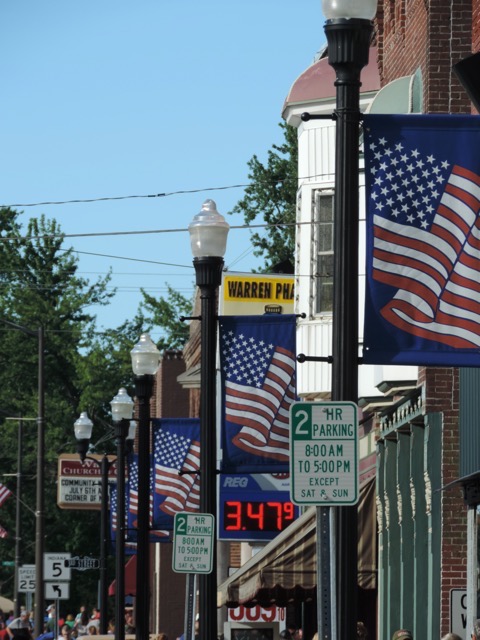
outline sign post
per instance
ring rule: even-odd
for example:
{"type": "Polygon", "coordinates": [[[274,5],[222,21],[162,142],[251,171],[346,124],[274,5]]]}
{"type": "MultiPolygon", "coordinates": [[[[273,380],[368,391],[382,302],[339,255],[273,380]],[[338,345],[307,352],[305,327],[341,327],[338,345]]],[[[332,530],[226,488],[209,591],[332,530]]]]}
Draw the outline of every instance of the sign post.
{"type": "Polygon", "coordinates": [[[351,402],[298,402],[291,405],[291,499],[293,503],[326,506],[353,505],[357,503],[359,498],[358,491],[358,413],[357,406],[351,402]]]}
{"type": "Polygon", "coordinates": [[[213,560],[214,518],[212,514],[176,513],[174,521],[174,535],[173,542],[174,546],[172,567],[175,572],[186,573],[200,573],[207,574],[213,571],[213,560]]]}

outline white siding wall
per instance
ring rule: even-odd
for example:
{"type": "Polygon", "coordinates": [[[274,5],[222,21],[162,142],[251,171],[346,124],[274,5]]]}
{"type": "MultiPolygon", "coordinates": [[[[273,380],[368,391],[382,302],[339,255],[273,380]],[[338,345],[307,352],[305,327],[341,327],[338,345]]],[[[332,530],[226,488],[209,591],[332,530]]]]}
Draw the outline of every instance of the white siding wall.
{"type": "MultiPolygon", "coordinates": [[[[299,186],[297,217],[296,266],[296,314],[305,313],[307,317],[299,320],[297,334],[297,353],[302,353],[308,356],[331,356],[332,332],[332,314],[315,315],[315,276],[316,266],[315,243],[315,226],[313,222],[313,195],[315,190],[334,188],[335,136],[335,123],[329,120],[313,120],[299,125],[299,186]]],[[[319,362],[306,362],[297,366],[298,375],[297,386],[299,396],[324,398],[329,396],[331,388],[331,364],[319,362]]],[[[361,366],[359,370],[359,397],[381,395],[375,386],[385,380],[414,380],[417,376],[417,367],[405,367],[361,366]]],[[[365,207],[363,166],[361,168],[360,179],[359,266],[359,336],[362,341],[365,289],[365,207]]]]}

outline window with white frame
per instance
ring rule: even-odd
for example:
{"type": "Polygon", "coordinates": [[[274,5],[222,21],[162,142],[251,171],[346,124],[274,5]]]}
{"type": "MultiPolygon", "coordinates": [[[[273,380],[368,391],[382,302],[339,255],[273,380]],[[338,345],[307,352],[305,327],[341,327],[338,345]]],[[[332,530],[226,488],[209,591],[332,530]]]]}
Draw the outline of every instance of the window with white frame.
{"type": "Polygon", "coordinates": [[[315,276],[316,286],[314,308],[316,314],[332,313],[333,307],[333,190],[327,190],[317,189],[314,193],[314,210],[315,236],[316,240],[314,244],[315,249],[315,265],[316,271],[315,276]]]}

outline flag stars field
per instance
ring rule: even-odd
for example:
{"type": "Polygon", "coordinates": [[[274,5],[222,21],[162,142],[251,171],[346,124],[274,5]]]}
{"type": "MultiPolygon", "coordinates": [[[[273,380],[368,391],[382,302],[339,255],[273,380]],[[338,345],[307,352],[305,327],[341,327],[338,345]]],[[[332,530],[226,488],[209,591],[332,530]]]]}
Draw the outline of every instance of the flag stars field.
{"type": "Polygon", "coordinates": [[[384,136],[370,143],[369,147],[373,152],[374,163],[368,168],[373,177],[374,186],[369,197],[375,202],[375,209],[382,214],[401,220],[419,228],[428,229],[430,225],[432,215],[436,208],[432,203],[437,201],[441,195],[436,187],[447,179],[447,173],[450,165],[447,161],[437,162],[434,156],[430,154],[423,157],[418,149],[407,150],[403,144],[391,144],[384,136]]]}

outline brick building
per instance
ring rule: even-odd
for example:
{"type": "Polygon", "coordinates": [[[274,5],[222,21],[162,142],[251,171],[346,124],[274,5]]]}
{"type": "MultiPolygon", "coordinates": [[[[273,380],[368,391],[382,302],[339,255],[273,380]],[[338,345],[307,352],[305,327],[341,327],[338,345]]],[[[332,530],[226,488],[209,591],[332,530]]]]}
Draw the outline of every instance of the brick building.
{"type": "MultiPolygon", "coordinates": [[[[376,367],[371,371],[365,366],[360,369],[359,390],[363,418],[361,451],[367,454],[370,446],[376,447],[376,487],[378,538],[378,580],[375,611],[360,607],[359,616],[370,623],[370,636],[388,640],[397,628],[411,628],[414,638],[436,639],[452,630],[467,639],[478,612],[476,505],[480,502],[478,480],[480,464],[476,426],[478,383],[476,371],[447,368],[376,367]],[[471,499],[466,506],[464,495],[471,499]]],[[[379,0],[370,64],[362,71],[361,108],[372,113],[471,113],[471,101],[451,67],[480,47],[480,11],[478,2],[431,0],[379,0]],[[377,70],[379,81],[376,86],[372,64],[377,70]]],[[[307,320],[299,322],[299,350],[311,355],[327,356],[330,348],[331,315],[318,301],[317,254],[320,230],[318,211],[322,211],[323,221],[333,195],[332,126],[328,121],[300,122],[301,112],[330,113],[334,96],[333,79],[323,52],[318,60],[297,79],[288,94],[283,113],[286,122],[298,128],[300,184],[298,210],[297,274],[311,276],[307,286],[298,281],[296,311],[307,312],[307,320]]],[[[299,393],[308,399],[329,397],[329,373],[326,365],[311,362],[299,371],[299,393]]],[[[364,180],[360,174],[360,200],[362,204],[364,180]]],[[[360,265],[360,292],[364,288],[360,265]]],[[[361,227],[365,215],[361,204],[361,227]]]]}
{"type": "MultiPolygon", "coordinates": [[[[460,462],[461,421],[472,398],[460,392],[460,374],[458,370],[443,368],[421,368],[416,387],[409,400],[398,403],[393,411],[385,410],[380,419],[377,494],[379,522],[379,637],[387,637],[396,628],[403,626],[411,627],[415,637],[437,638],[451,630],[469,638],[472,619],[477,617],[476,605],[461,611],[455,610],[453,594],[466,592],[469,572],[467,511],[459,485],[454,483],[462,474],[460,462]],[[465,629],[460,623],[465,615],[465,629]],[[392,467],[397,470],[391,479],[392,467]]],[[[402,76],[417,76],[421,111],[427,113],[470,113],[471,102],[452,69],[453,65],[478,48],[478,2],[460,0],[454,3],[444,1],[380,0],[376,23],[379,71],[382,87],[402,76]]],[[[464,380],[470,377],[469,371],[463,373],[464,380]]],[[[470,602],[477,601],[470,593],[470,602]]]]}

